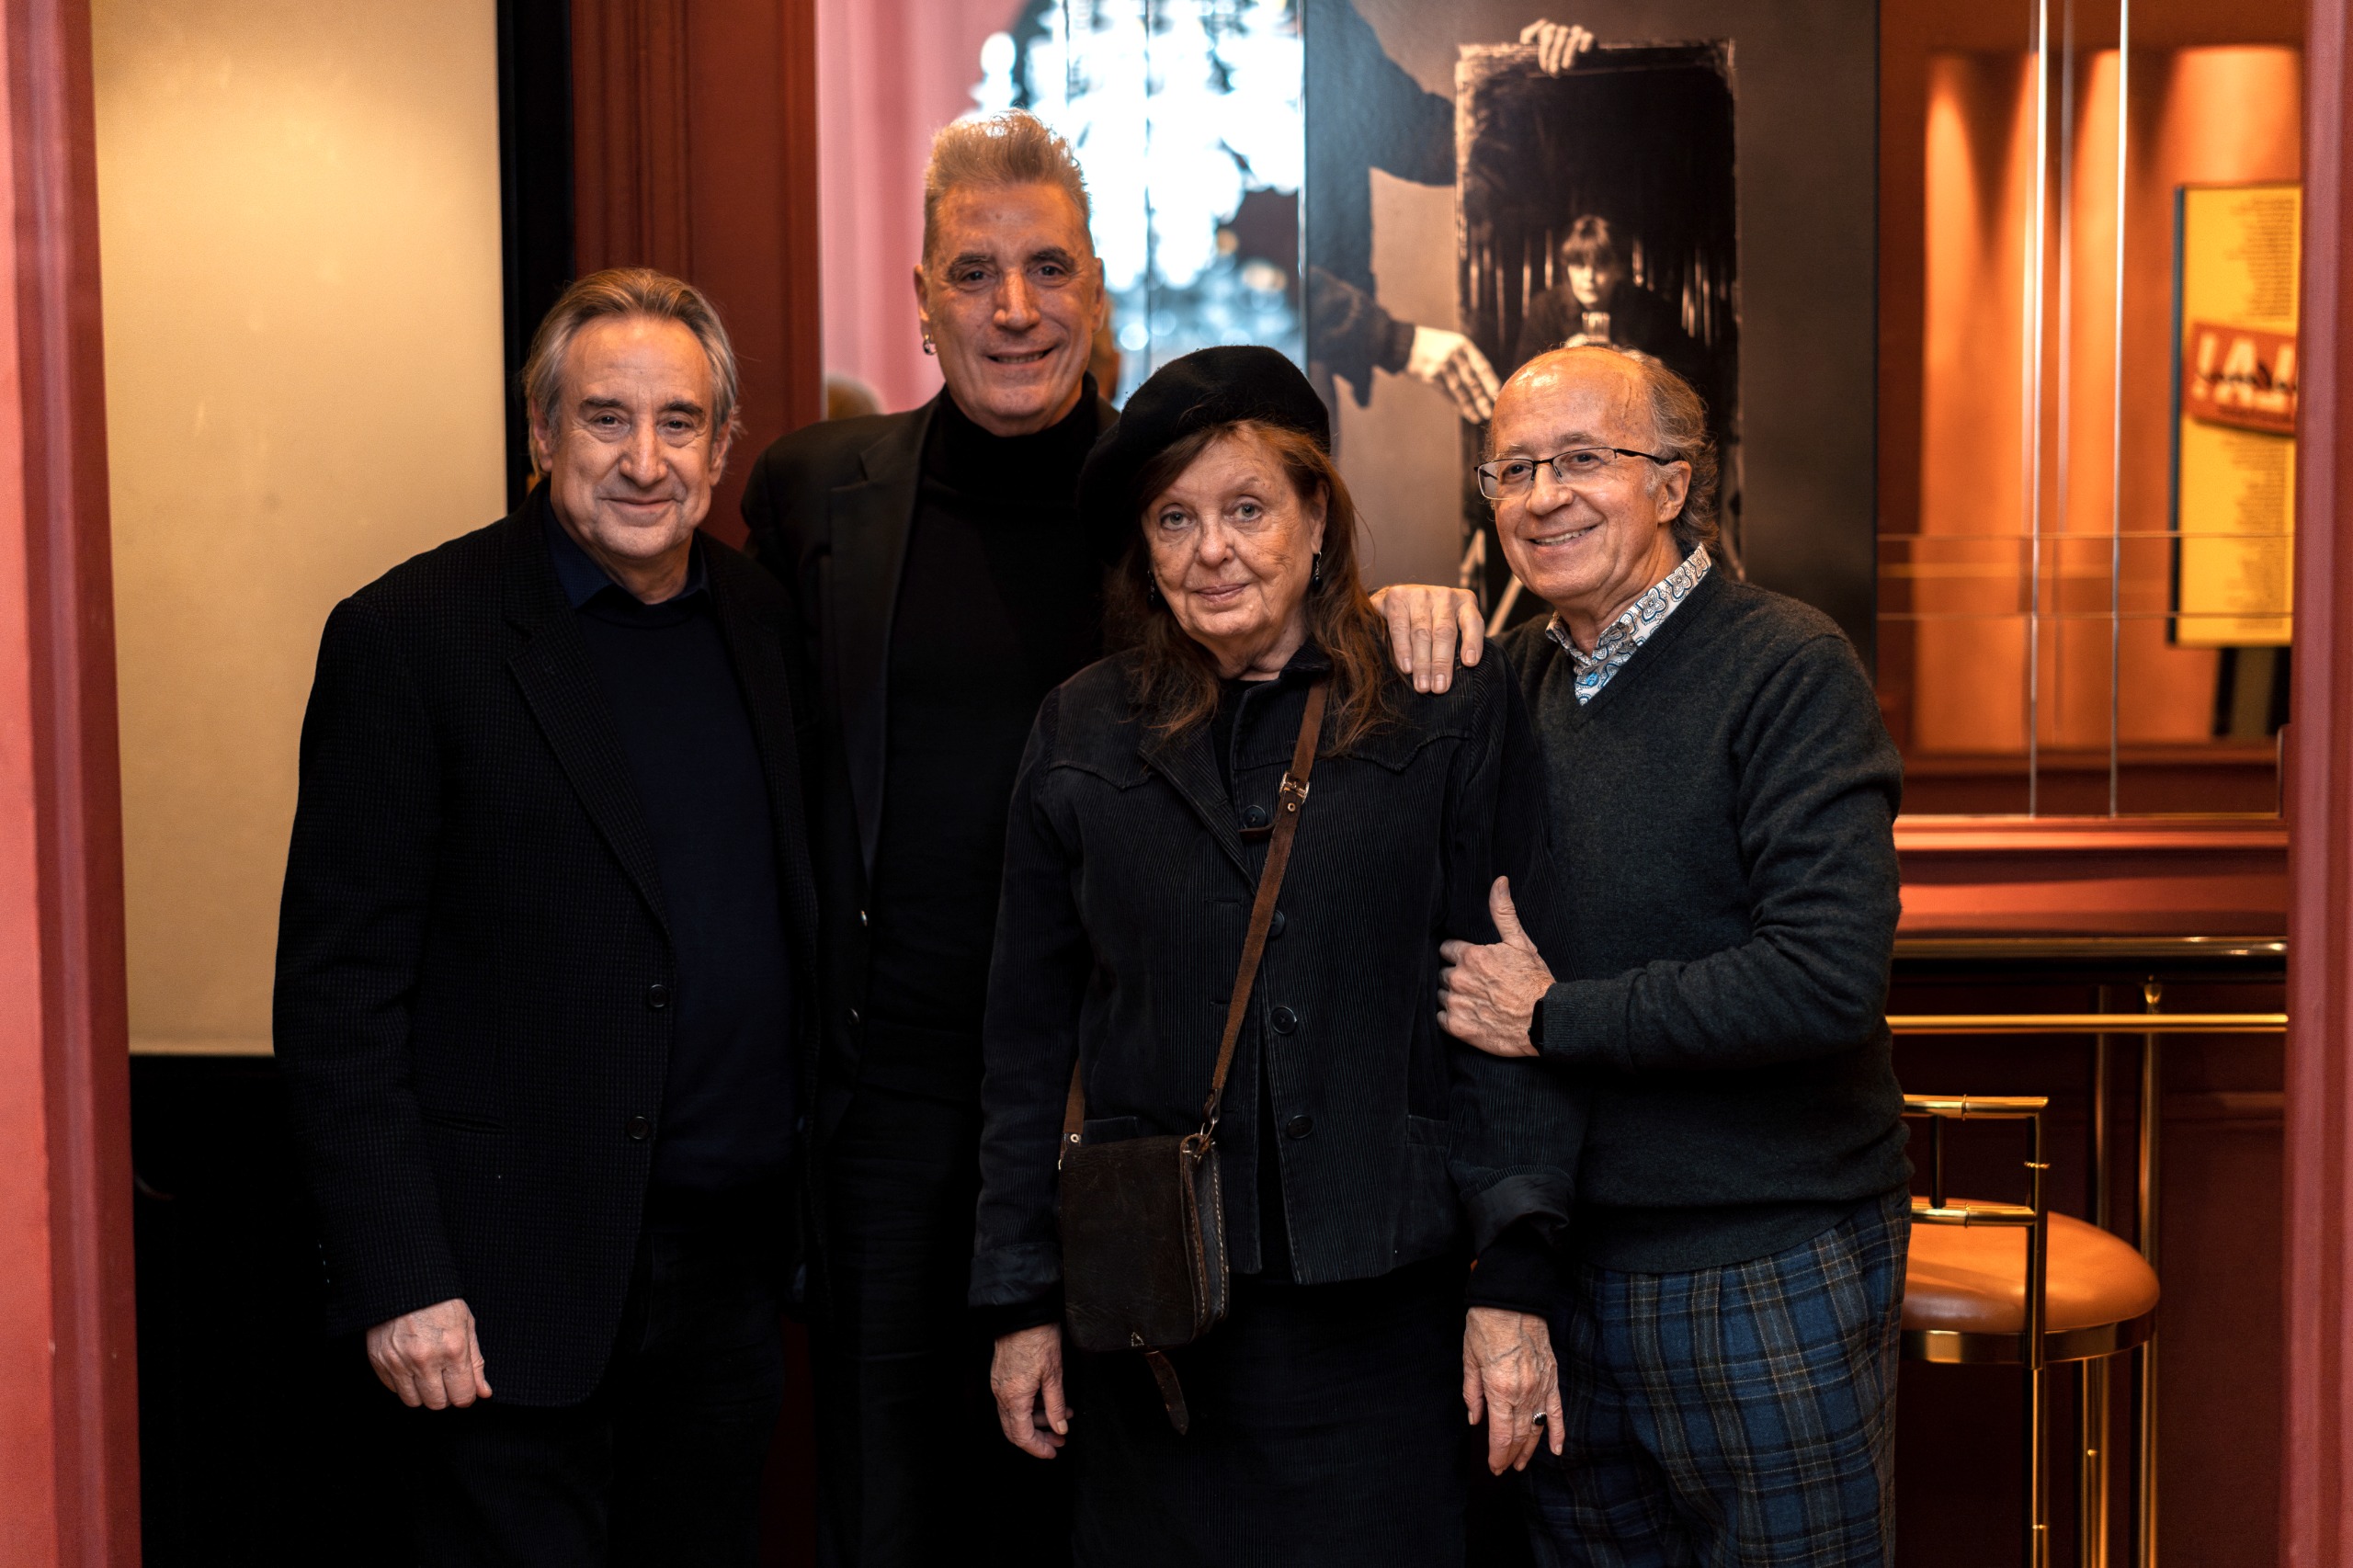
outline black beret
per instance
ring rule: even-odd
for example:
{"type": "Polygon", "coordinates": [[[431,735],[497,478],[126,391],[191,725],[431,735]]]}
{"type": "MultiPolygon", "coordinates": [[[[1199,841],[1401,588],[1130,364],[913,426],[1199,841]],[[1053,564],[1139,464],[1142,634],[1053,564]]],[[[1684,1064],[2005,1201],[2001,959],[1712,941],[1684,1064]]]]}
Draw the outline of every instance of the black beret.
{"type": "Polygon", "coordinates": [[[1275,349],[1259,346],[1219,346],[1189,353],[1162,367],[1131,394],[1116,423],[1099,437],[1082,469],[1077,498],[1083,525],[1108,562],[1116,562],[1137,529],[1140,508],[1148,498],[1136,494],[1142,470],[1158,455],[1197,430],[1250,420],[1305,433],[1327,454],[1331,447],[1329,413],[1309,381],[1289,358],[1275,349]]]}

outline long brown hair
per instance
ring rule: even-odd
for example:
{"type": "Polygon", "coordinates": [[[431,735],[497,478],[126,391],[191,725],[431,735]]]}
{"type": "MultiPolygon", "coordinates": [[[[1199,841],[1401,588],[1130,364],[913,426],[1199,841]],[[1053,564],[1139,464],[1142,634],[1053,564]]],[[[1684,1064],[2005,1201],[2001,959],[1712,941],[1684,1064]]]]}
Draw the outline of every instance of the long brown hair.
{"type": "MultiPolygon", "coordinates": [[[[1319,585],[1307,593],[1308,642],[1330,658],[1334,676],[1324,752],[1341,752],[1394,716],[1387,693],[1390,674],[1384,629],[1360,582],[1358,518],[1347,488],[1324,451],[1306,434],[1256,420],[1215,425],[1189,433],[1154,458],[1140,473],[1135,492],[1145,506],[1164,493],[1201,453],[1220,439],[1241,435],[1254,439],[1280,464],[1302,505],[1322,498],[1326,512],[1319,585]]],[[[1155,731],[1171,737],[1212,718],[1219,699],[1219,671],[1210,653],[1184,631],[1168,607],[1151,594],[1151,556],[1139,511],[1135,531],[1107,588],[1108,619],[1118,642],[1134,646],[1141,653],[1134,698],[1155,731]]]]}

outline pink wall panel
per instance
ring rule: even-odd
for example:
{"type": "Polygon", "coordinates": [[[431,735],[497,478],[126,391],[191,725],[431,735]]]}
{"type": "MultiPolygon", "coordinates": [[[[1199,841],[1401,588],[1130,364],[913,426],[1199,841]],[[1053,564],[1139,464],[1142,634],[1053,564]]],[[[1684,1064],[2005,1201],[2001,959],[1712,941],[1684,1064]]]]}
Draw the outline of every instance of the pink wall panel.
{"type": "Polygon", "coordinates": [[[818,94],[824,369],[867,381],[890,411],[914,407],[932,396],[940,384],[935,364],[922,354],[910,279],[920,255],[922,176],[930,137],[941,126],[974,108],[971,90],[980,78],[980,46],[993,33],[1008,30],[1021,8],[1019,0],[818,0],[818,94]]]}

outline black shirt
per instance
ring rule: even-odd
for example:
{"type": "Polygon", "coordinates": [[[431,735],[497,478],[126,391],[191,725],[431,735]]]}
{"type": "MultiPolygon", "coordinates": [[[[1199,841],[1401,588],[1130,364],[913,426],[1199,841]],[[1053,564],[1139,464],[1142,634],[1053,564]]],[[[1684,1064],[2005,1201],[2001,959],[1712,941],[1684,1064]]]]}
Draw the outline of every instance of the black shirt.
{"type": "Polygon", "coordinates": [[[870,1074],[947,1073],[964,1092],[978,1092],[981,1026],[1002,869],[1006,813],[1024,744],[1043,696],[1098,654],[1100,565],[1081,528],[1075,506],[1076,475],[1097,435],[1097,404],[1090,381],[1070,415],[1044,432],[1007,438],[989,435],[943,396],[924,449],[918,495],[892,631],[888,681],[886,791],[873,876],[866,1067],[870,1074]]]}
{"type": "Polygon", "coordinates": [[[691,1192],[727,1191],[780,1175],[790,1160],[796,1108],[790,1051],[792,1005],[790,952],[783,922],[771,801],[742,691],[712,608],[698,540],[686,586],[673,598],[649,606],[612,583],[549,512],[547,528],[552,562],[617,722],[655,860],[677,974],[669,1003],[675,1020],[654,1166],[655,1187],[691,1192]]]}

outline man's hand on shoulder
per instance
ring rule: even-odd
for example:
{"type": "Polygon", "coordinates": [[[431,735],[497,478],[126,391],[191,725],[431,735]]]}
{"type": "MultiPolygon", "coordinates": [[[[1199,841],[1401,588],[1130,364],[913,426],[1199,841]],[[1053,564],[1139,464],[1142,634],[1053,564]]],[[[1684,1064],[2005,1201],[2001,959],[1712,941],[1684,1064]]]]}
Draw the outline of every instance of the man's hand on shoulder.
{"type": "Polygon", "coordinates": [[[376,1325],[366,1334],[367,1355],[380,1381],[408,1406],[438,1409],[467,1406],[492,1394],[470,1309],[462,1299],[450,1299],[376,1325]]]}
{"type": "Polygon", "coordinates": [[[1417,692],[1445,692],[1451,685],[1459,644],[1461,665],[1475,667],[1483,653],[1486,628],[1475,597],[1466,590],[1426,585],[1391,585],[1372,593],[1371,601],[1389,627],[1394,661],[1400,672],[1411,678],[1417,692]]]}

